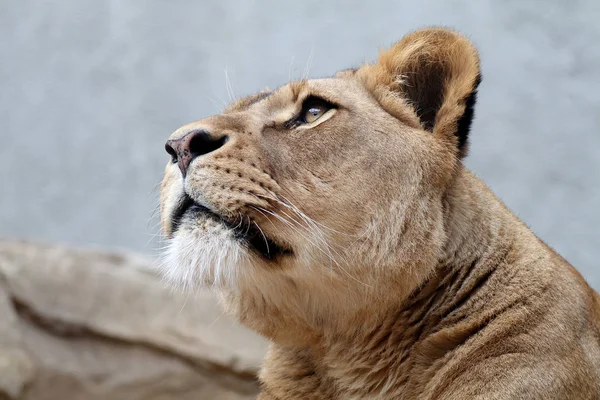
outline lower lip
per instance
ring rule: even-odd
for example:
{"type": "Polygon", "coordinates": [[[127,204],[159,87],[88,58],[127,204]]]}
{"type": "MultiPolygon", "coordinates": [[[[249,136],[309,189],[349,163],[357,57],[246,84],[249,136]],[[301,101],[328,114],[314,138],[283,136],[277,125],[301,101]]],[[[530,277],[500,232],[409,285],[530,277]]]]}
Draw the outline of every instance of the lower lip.
{"type": "MultiPolygon", "coordinates": [[[[178,211],[177,215],[180,215],[179,219],[175,221],[178,228],[181,221],[186,214],[190,213],[194,215],[199,215],[201,214],[207,217],[217,220],[226,227],[231,230],[238,239],[244,241],[254,248],[257,248],[256,244],[252,245],[251,244],[255,237],[259,237],[259,233],[255,232],[249,236],[238,234],[241,232],[249,232],[247,228],[234,229],[230,223],[229,223],[220,216],[206,207],[194,202],[190,203],[192,204],[185,205],[178,211]]],[[[279,255],[292,253],[289,251],[285,250],[283,251],[279,251],[272,253],[271,252],[267,253],[263,251],[259,252],[268,259],[272,259],[279,255]]],[[[266,246],[270,249],[279,249],[279,246],[277,245],[269,238],[269,244],[266,246]]],[[[177,229],[176,227],[172,232],[175,233],[177,229]]]]}

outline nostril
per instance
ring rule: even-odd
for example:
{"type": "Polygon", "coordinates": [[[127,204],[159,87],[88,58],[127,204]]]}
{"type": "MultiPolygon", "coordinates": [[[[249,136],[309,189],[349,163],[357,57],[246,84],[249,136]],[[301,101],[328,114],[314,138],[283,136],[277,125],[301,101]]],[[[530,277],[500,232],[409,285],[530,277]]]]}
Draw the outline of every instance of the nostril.
{"type": "Polygon", "coordinates": [[[218,149],[224,145],[229,139],[227,135],[217,138],[215,138],[208,134],[195,134],[191,139],[189,143],[189,150],[192,156],[195,157],[210,153],[218,149]]]}
{"type": "Polygon", "coordinates": [[[165,149],[172,158],[172,163],[177,163],[182,174],[185,178],[190,163],[197,157],[213,152],[225,144],[229,139],[228,135],[218,136],[214,136],[203,130],[195,130],[188,133],[177,139],[171,139],[166,142],[165,149]]]}
{"type": "Polygon", "coordinates": [[[173,147],[167,142],[165,145],[165,149],[167,152],[171,157],[172,164],[173,163],[177,163],[178,161],[178,157],[177,153],[173,147]]]}

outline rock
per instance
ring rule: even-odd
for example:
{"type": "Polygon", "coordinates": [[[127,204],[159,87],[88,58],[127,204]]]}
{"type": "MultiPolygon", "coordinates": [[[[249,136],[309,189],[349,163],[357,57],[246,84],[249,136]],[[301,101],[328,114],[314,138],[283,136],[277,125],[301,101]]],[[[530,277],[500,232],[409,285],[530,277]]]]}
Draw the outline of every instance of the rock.
{"type": "Polygon", "coordinates": [[[250,399],[256,396],[259,388],[255,377],[266,348],[265,340],[225,317],[210,292],[203,291],[193,294],[183,294],[167,288],[150,268],[151,263],[138,256],[96,251],[89,251],[12,241],[0,241],[0,398],[27,400],[85,400],[250,399]]]}
{"type": "Polygon", "coordinates": [[[0,279],[0,398],[4,397],[15,398],[23,391],[24,386],[32,380],[34,373],[34,365],[33,361],[23,349],[23,345],[18,327],[18,318],[16,313],[12,306],[8,293],[0,279]]]}

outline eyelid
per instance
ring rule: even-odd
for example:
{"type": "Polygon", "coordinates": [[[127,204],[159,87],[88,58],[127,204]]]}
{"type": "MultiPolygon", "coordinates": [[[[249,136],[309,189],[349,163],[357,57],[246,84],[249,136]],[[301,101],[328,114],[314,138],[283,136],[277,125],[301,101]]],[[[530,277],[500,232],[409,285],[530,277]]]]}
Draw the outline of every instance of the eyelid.
{"type": "Polygon", "coordinates": [[[322,104],[326,105],[328,109],[336,109],[340,107],[337,104],[329,100],[317,95],[307,94],[303,99],[301,103],[301,107],[299,112],[293,117],[289,120],[283,124],[289,129],[293,128],[299,125],[301,122],[300,120],[309,109],[316,104],[322,104]]]}
{"type": "Polygon", "coordinates": [[[300,114],[301,115],[303,111],[307,111],[310,108],[309,105],[317,103],[317,104],[321,103],[326,105],[330,108],[338,108],[337,104],[323,97],[315,95],[311,95],[309,94],[302,100],[300,114]]]}

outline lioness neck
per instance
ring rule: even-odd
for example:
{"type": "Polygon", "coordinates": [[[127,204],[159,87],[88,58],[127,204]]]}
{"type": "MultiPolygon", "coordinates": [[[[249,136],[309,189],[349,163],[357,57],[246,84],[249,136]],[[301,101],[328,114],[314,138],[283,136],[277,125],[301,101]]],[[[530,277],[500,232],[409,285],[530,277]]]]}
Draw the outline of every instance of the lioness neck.
{"type": "MultiPolygon", "coordinates": [[[[411,327],[424,321],[425,314],[438,313],[451,307],[450,299],[459,296],[464,302],[471,293],[466,293],[461,285],[468,275],[470,283],[476,282],[479,274],[483,279],[490,274],[500,265],[505,265],[509,259],[514,264],[517,258],[525,255],[527,247],[534,246],[540,247],[542,244],[503,204],[481,181],[465,168],[461,167],[444,198],[444,227],[446,240],[438,264],[432,268],[433,272],[397,298],[399,302],[380,315],[382,319],[369,321],[370,328],[380,331],[388,323],[390,329],[400,329],[405,321],[399,316],[403,315],[418,319],[410,323],[411,327]]],[[[369,326],[364,325],[358,329],[367,334],[371,334],[369,326]]],[[[341,332],[331,332],[331,337],[340,337],[341,332]]],[[[350,337],[357,338],[356,332],[351,332],[350,337]]]]}
{"type": "Polygon", "coordinates": [[[487,282],[497,269],[515,264],[515,259],[526,253],[523,249],[530,245],[540,246],[539,242],[521,222],[515,223],[516,219],[482,182],[465,168],[457,173],[453,184],[444,200],[446,241],[442,257],[432,273],[399,302],[382,313],[374,313],[363,321],[351,321],[345,331],[324,330],[313,345],[301,346],[286,345],[272,350],[279,362],[289,356],[295,361],[302,360],[308,370],[326,370],[329,377],[335,377],[336,385],[347,388],[345,395],[364,393],[364,387],[398,386],[386,388],[391,393],[402,390],[404,394],[414,376],[430,367],[433,363],[463,343],[480,325],[476,323],[461,325],[459,321],[489,305],[491,293],[487,282]],[[453,330],[443,329],[451,325],[453,330]]]}

